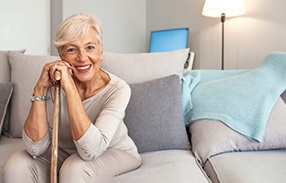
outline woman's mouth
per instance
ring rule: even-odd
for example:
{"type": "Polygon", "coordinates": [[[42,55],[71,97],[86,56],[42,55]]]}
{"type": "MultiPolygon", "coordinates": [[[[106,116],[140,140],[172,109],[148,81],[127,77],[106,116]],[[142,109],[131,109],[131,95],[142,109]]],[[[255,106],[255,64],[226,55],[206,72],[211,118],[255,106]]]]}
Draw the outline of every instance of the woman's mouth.
{"type": "Polygon", "coordinates": [[[88,65],[84,66],[77,66],[76,69],[80,72],[84,72],[88,71],[91,66],[92,65],[88,65]]]}

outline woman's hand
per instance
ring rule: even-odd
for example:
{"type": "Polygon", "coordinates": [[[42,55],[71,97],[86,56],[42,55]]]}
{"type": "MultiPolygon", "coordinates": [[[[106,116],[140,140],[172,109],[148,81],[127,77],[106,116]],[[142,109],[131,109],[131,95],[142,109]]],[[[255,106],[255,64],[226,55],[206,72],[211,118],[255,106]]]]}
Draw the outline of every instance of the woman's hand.
{"type": "Polygon", "coordinates": [[[47,90],[58,82],[55,77],[55,71],[58,70],[61,74],[61,78],[60,83],[61,81],[61,86],[64,90],[72,81],[73,83],[72,74],[72,68],[69,63],[61,60],[59,60],[45,64],[42,70],[42,72],[38,81],[34,89],[34,94],[37,95],[42,96],[47,95],[47,90]]]}

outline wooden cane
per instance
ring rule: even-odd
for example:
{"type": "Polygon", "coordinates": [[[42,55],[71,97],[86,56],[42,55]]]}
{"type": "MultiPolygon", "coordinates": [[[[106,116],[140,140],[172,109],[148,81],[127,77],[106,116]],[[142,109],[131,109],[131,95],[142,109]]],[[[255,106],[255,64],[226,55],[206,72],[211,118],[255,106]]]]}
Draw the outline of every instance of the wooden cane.
{"type": "Polygon", "coordinates": [[[57,171],[58,153],[58,133],[60,117],[60,84],[59,80],[61,79],[61,75],[60,71],[55,71],[55,79],[59,82],[55,85],[54,92],[54,102],[53,115],[52,134],[52,143],[51,158],[50,177],[50,183],[57,183],[57,171]]]}

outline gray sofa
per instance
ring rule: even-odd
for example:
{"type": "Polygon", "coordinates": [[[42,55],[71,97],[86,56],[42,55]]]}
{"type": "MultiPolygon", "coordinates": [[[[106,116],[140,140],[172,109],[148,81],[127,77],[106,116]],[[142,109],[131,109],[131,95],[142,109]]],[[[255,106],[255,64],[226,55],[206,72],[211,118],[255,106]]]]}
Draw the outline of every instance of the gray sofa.
{"type": "MultiPolygon", "coordinates": [[[[206,183],[210,182],[237,183],[285,182],[286,174],[286,148],[286,130],[281,127],[286,118],[286,106],[281,96],[276,103],[270,116],[263,143],[255,143],[235,132],[220,122],[215,123],[209,120],[198,120],[189,127],[185,129],[181,97],[181,78],[183,71],[183,66],[188,56],[189,49],[185,49],[171,52],[161,53],[120,54],[105,52],[102,67],[112,73],[124,79],[130,84],[132,95],[126,111],[125,121],[129,134],[136,144],[143,160],[141,167],[133,171],[125,173],[107,181],[120,183],[133,182],[171,183],[175,182],[182,183],[206,183]]],[[[21,138],[22,127],[30,106],[30,99],[34,84],[37,80],[43,65],[47,62],[58,59],[58,57],[29,55],[19,51],[0,51],[0,87],[1,93],[0,98],[1,105],[0,114],[2,134],[0,141],[0,150],[1,154],[0,163],[0,183],[3,183],[3,168],[7,159],[12,153],[25,148],[21,138]]]]}

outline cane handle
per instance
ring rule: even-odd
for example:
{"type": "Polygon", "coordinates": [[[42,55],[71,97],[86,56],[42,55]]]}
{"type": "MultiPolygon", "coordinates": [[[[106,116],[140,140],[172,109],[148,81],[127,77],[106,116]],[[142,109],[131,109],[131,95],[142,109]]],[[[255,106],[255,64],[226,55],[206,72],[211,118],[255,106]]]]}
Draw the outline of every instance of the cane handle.
{"type": "Polygon", "coordinates": [[[61,72],[57,70],[55,72],[55,78],[58,82],[61,78],[61,72]]]}

